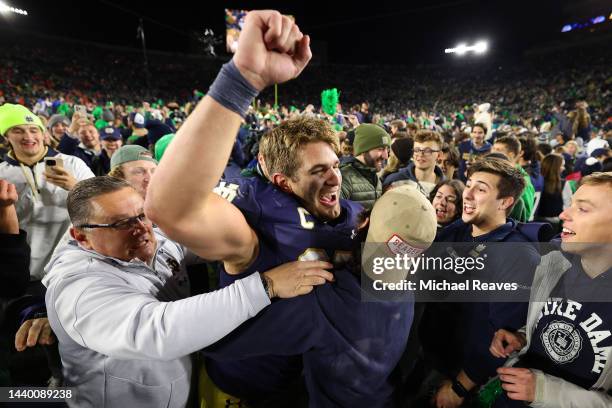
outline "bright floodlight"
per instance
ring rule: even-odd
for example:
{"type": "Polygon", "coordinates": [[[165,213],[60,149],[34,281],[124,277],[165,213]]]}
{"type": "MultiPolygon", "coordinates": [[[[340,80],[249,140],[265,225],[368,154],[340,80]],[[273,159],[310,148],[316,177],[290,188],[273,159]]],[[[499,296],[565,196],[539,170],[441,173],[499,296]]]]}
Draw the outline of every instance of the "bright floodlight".
{"type": "Polygon", "coordinates": [[[488,43],[485,41],[479,41],[473,45],[469,45],[469,46],[464,43],[458,44],[455,48],[451,48],[445,49],[445,53],[454,53],[460,56],[464,56],[469,52],[473,52],[477,54],[481,54],[485,53],[488,49],[488,43]]]}
{"type": "Polygon", "coordinates": [[[0,13],[4,14],[13,13],[22,15],[27,16],[28,14],[29,13],[25,10],[20,9],[12,7],[1,1],[0,2],[0,13]]]}
{"type": "Polygon", "coordinates": [[[460,44],[455,47],[455,52],[456,54],[461,56],[466,54],[468,50],[468,46],[465,44],[460,44]]]}
{"type": "Polygon", "coordinates": [[[486,41],[478,41],[473,47],[474,52],[478,54],[481,54],[486,52],[488,48],[488,45],[486,41]]]}

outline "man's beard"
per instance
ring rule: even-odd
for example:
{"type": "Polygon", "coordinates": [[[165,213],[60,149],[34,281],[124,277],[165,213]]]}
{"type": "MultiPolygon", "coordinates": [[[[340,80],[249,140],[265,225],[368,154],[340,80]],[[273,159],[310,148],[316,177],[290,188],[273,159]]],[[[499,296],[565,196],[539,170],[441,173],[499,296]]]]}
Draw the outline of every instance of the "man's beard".
{"type": "MultiPolygon", "coordinates": [[[[366,166],[373,168],[377,170],[378,170],[377,161],[377,160],[372,157],[369,151],[364,154],[364,158],[366,166]]],[[[381,161],[380,167],[382,168],[384,164],[385,163],[381,161]]]]}

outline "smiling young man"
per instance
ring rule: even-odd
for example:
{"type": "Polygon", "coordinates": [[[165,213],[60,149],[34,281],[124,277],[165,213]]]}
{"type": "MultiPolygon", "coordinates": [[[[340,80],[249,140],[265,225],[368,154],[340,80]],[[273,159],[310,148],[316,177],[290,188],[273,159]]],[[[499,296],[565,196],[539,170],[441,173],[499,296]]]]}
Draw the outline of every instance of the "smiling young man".
{"type": "Polygon", "coordinates": [[[44,145],[44,128],[40,119],[22,105],[5,104],[0,107],[0,134],[6,138],[10,145],[10,151],[0,165],[0,177],[15,185],[19,198],[16,207],[21,228],[27,232],[29,244],[32,250],[30,269],[32,280],[40,280],[43,274],[43,267],[48,261],[55,247],[69,227],[70,223],[65,203],[68,192],[78,181],[95,176],[81,159],[60,153],[44,145]],[[52,170],[48,169],[44,161],[45,156],[62,160],[62,166],[54,166],[52,170]]]}
{"type": "MultiPolygon", "coordinates": [[[[540,257],[534,247],[527,243],[532,239],[519,230],[516,221],[507,218],[525,183],[521,173],[506,160],[494,158],[484,158],[474,163],[468,170],[468,180],[463,193],[463,209],[461,218],[440,231],[436,239],[438,243],[445,242],[461,256],[473,256],[469,251],[476,251],[487,259],[485,272],[497,282],[517,282],[522,285],[529,285],[540,257]],[[453,243],[475,243],[472,245],[453,245],[453,243]],[[504,243],[512,243],[506,247],[504,243]]],[[[488,340],[498,328],[519,328],[527,312],[527,304],[502,302],[492,303],[439,303],[427,306],[421,326],[424,339],[423,345],[442,381],[434,397],[435,406],[448,408],[459,407],[477,386],[486,382],[489,377],[495,375],[496,368],[502,365],[503,361],[490,355],[488,340]]]]}
{"type": "Polygon", "coordinates": [[[119,131],[111,126],[104,127],[98,131],[92,122],[84,121],[76,128],[74,136],[68,133],[63,136],[58,146],[58,150],[64,153],[78,157],[83,160],[96,176],[106,175],[110,169],[110,157],[105,143],[101,141],[111,137],[116,140],[121,138],[119,131]]]}
{"type": "Polygon", "coordinates": [[[594,174],[583,178],[572,200],[572,205],[560,214],[565,226],[561,235],[561,251],[553,251],[543,257],[534,279],[530,305],[525,325],[518,333],[500,329],[494,336],[490,349],[493,356],[506,359],[512,352],[519,351],[504,367],[498,369],[504,392],[495,403],[495,408],[518,407],[527,404],[544,408],[581,406],[588,407],[607,407],[612,405],[612,398],[609,393],[612,388],[612,360],[609,355],[612,348],[612,252],[610,248],[612,237],[609,226],[612,222],[612,172],[594,174]]]}
{"type": "Polygon", "coordinates": [[[432,192],[437,183],[445,180],[445,176],[441,169],[437,166],[437,160],[440,154],[442,143],[442,138],[438,132],[427,130],[419,130],[414,138],[413,157],[413,161],[405,168],[386,178],[384,188],[385,190],[411,181],[416,183],[421,191],[427,196],[432,192]]]}
{"type": "MultiPolygon", "coordinates": [[[[306,118],[296,118],[282,123],[265,137],[261,147],[269,181],[259,177],[219,181],[227,164],[240,124],[252,99],[267,86],[297,77],[311,58],[308,36],[303,35],[293,20],[275,11],[252,11],[247,16],[238,49],[231,62],[224,66],[210,90],[183,125],[166,151],[149,187],[146,202],[146,212],[172,238],[182,243],[205,259],[223,261],[225,270],[220,277],[222,285],[288,261],[314,259],[341,260],[352,248],[351,235],[361,206],[340,200],[341,175],[338,166],[338,142],[329,124],[321,120],[306,118]]],[[[209,362],[207,368],[214,383],[223,390],[235,396],[257,399],[273,396],[300,377],[302,369],[299,357],[265,356],[231,363],[209,362]]]]}

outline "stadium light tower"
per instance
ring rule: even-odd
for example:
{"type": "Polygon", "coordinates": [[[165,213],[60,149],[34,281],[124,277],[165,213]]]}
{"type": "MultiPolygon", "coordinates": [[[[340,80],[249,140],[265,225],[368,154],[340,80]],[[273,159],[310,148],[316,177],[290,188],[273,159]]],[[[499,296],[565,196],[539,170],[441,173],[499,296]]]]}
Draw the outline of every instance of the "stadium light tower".
{"type": "Polygon", "coordinates": [[[469,52],[473,52],[476,54],[485,54],[488,50],[488,45],[487,41],[479,41],[472,45],[467,45],[463,43],[458,44],[455,48],[449,48],[445,49],[445,53],[449,54],[450,53],[454,53],[460,56],[464,56],[469,52]]]}
{"type": "Polygon", "coordinates": [[[10,6],[2,1],[0,1],[0,14],[9,14],[11,13],[18,14],[26,16],[28,15],[28,11],[20,9],[10,6]]]}

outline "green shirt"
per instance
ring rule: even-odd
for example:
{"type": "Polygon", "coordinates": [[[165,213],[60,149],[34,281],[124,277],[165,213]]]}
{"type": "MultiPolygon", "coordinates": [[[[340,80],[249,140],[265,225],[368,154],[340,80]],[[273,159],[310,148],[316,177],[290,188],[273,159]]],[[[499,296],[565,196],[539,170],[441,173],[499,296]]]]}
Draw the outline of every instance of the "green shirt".
{"type": "Polygon", "coordinates": [[[520,170],[525,180],[525,187],[522,193],[509,216],[519,222],[528,222],[534,210],[535,198],[535,188],[534,188],[529,175],[520,165],[515,166],[520,170]]]}

